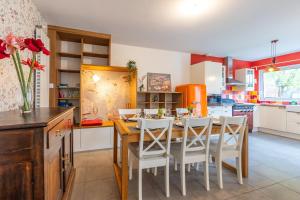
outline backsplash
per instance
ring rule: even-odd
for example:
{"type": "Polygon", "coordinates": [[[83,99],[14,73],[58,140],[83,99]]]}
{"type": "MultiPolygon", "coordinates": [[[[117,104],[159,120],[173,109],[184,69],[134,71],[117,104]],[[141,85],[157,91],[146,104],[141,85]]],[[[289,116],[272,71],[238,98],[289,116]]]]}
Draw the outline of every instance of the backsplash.
{"type": "Polygon", "coordinates": [[[223,90],[222,97],[224,99],[231,99],[235,100],[236,103],[243,103],[247,102],[247,96],[248,98],[247,92],[243,91],[239,91],[225,90],[224,92],[223,90]]]}
{"type": "MultiPolygon", "coordinates": [[[[46,26],[46,23],[39,12],[36,7],[31,0],[0,0],[0,38],[4,38],[7,34],[11,32],[18,36],[27,37],[34,37],[34,31],[36,25],[41,25],[46,26]]],[[[21,104],[22,98],[20,94],[19,82],[18,81],[13,63],[10,59],[0,60],[0,111],[4,111],[16,109],[21,104]]],[[[29,73],[26,70],[25,73],[29,73]]]]}

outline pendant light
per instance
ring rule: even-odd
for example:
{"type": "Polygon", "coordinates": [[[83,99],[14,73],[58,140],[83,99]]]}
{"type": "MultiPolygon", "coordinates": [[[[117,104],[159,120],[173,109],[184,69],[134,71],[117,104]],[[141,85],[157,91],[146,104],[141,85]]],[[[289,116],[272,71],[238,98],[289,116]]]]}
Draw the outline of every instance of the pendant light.
{"type": "Polygon", "coordinates": [[[266,69],[267,72],[272,72],[281,70],[276,66],[276,52],[277,42],[279,41],[277,38],[276,40],[272,40],[271,43],[271,54],[272,62],[266,69]]]}

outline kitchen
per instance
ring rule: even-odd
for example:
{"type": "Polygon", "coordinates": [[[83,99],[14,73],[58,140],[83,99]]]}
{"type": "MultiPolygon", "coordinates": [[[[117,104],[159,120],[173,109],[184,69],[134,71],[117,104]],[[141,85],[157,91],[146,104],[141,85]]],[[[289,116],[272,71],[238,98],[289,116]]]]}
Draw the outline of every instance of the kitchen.
{"type": "Polygon", "coordinates": [[[74,200],[111,199],[256,199],[276,200],[300,198],[299,182],[300,152],[300,57],[297,26],[299,17],[299,2],[290,0],[284,3],[267,0],[263,2],[256,0],[250,2],[206,0],[149,1],[145,0],[123,1],[88,1],[54,0],[50,1],[34,0],[0,0],[1,9],[3,14],[0,18],[0,108],[0,199],[70,199],[74,200]],[[72,4],[72,11],[67,10],[72,4]]]}

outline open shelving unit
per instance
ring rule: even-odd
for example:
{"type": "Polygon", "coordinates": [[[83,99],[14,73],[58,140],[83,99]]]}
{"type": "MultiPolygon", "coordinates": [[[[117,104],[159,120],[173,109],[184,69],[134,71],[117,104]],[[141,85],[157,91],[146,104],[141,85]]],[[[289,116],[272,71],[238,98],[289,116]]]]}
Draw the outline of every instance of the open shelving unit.
{"type": "Polygon", "coordinates": [[[50,107],[63,106],[61,107],[75,106],[75,124],[79,126],[80,122],[80,69],[82,65],[87,64],[106,66],[110,66],[111,35],[68,28],[49,25],[48,28],[48,35],[50,39],[50,49],[51,53],[50,62],[50,82],[52,87],[50,89],[50,107]]]}
{"type": "Polygon", "coordinates": [[[177,114],[176,113],[176,108],[181,108],[183,100],[182,93],[178,92],[138,92],[137,95],[137,108],[146,109],[155,109],[160,108],[169,109],[173,115],[177,114]]]}

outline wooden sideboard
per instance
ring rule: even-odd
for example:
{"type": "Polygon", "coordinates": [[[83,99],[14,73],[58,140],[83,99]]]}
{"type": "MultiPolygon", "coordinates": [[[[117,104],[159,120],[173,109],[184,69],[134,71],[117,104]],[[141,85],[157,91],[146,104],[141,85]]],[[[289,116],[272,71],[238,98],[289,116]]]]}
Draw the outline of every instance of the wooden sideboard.
{"type": "Polygon", "coordinates": [[[75,170],[73,166],[73,108],[68,109],[60,108],[40,108],[29,114],[22,115],[19,111],[0,112],[0,200],[29,200],[33,199],[44,200],[42,199],[51,200],[69,199],[71,194],[72,186],[75,176],[75,170]]]}

